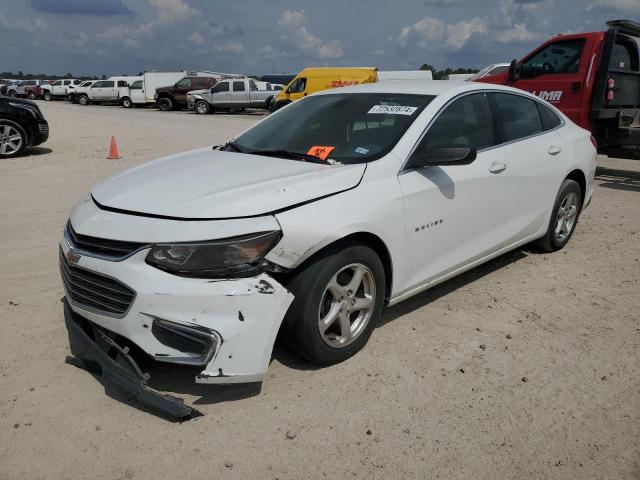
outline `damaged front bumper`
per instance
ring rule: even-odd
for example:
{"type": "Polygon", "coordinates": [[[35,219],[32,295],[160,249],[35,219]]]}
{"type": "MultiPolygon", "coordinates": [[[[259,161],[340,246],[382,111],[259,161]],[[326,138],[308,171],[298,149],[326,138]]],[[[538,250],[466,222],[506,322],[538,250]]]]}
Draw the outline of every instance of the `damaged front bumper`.
{"type": "Polygon", "coordinates": [[[67,357],[67,363],[75,365],[99,376],[105,389],[106,394],[115,398],[127,400],[140,405],[173,421],[185,421],[202,415],[199,411],[184,404],[182,399],[154,391],[147,386],[148,374],[143,374],[125,347],[121,347],[110,337],[108,333],[96,327],[73,312],[65,298],[64,303],[64,318],[69,337],[70,349],[73,356],[67,357]]]}
{"type": "Polygon", "coordinates": [[[76,254],[65,238],[60,245],[60,258],[61,272],[69,309],[92,324],[122,337],[134,344],[156,361],[203,367],[194,380],[198,383],[247,383],[261,381],[267,370],[276,336],[288,308],[294,296],[266,272],[251,278],[220,280],[180,277],[154,268],[144,262],[149,249],[140,251],[122,261],[109,261],[104,259],[76,254]],[[97,302],[108,302],[112,297],[131,298],[126,310],[118,314],[104,311],[97,302]],[[118,297],[119,293],[104,289],[109,288],[130,292],[128,297],[118,297]]]}

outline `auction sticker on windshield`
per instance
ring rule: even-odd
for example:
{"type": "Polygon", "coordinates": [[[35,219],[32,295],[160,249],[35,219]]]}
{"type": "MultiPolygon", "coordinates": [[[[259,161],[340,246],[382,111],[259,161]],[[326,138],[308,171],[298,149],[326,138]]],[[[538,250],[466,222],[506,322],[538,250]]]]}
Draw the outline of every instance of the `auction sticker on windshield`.
{"type": "Polygon", "coordinates": [[[419,107],[408,106],[388,105],[375,105],[367,112],[370,114],[383,114],[406,115],[412,115],[419,107]]]}
{"type": "Polygon", "coordinates": [[[308,150],[307,155],[311,155],[319,158],[322,160],[326,160],[329,155],[335,148],[334,146],[313,146],[308,150]]]}

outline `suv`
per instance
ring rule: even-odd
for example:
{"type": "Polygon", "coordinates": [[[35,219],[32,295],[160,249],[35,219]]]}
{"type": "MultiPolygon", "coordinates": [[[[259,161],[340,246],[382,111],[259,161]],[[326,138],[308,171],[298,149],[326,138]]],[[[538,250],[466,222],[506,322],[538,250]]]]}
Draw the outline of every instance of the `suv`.
{"type": "Polygon", "coordinates": [[[203,90],[212,88],[217,82],[216,77],[192,76],[188,76],[183,78],[171,86],[157,88],[155,98],[160,110],[165,111],[170,111],[179,108],[183,108],[187,106],[187,93],[196,90],[203,90]]]}
{"type": "Polygon", "coordinates": [[[36,104],[28,100],[0,97],[0,159],[12,157],[19,154],[24,150],[26,146],[36,146],[47,141],[49,134],[49,127],[47,122],[36,104]]]}
{"type": "MultiPolygon", "coordinates": [[[[77,94],[78,103],[82,105],[86,105],[91,102],[95,104],[106,103],[123,103],[124,99],[129,97],[129,81],[122,79],[112,78],[110,79],[97,81],[87,89],[81,93],[77,94]]],[[[132,78],[133,82],[138,78],[132,78]]]]}
{"type": "Polygon", "coordinates": [[[88,98],[86,94],[89,90],[92,85],[98,81],[96,80],[90,80],[81,83],[68,93],[68,97],[72,103],[79,103],[81,99],[85,106],[88,102],[88,98]]]}
{"type": "Polygon", "coordinates": [[[81,80],[73,79],[65,79],[61,80],[58,80],[50,84],[42,85],[42,95],[45,100],[50,101],[56,98],[64,98],[68,97],[70,93],[74,91],[75,87],[79,86],[82,82],[81,80]]]}

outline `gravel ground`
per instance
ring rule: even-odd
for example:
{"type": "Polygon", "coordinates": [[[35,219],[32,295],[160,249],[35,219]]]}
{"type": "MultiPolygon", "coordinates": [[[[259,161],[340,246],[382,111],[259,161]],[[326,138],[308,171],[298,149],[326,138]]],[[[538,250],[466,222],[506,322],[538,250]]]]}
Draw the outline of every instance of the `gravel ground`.
{"type": "Polygon", "coordinates": [[[62,293],[57,264],[57,245],[71,205],[96,182],[119,171],[159,156],[223,141],[263,117],[259,114],[202,116],[186,113],[40,102],[51,125],[51,141],[20,158],[0,162],[0,227],[4,244],[0,256],[0,478],[56,479],[237,478],[461,478],[640,479],[640,162],[600,158],[595,195],[566,250],[544,255],[528,248],[516,250],[386,311],[365,350],[343,364],[318,370],[278,347],[262,388],[198,386],[168,370],[155,379],[157,386],[183,397],[206,415],[183,424],[172,424],[105,396],[101,385],[88,373],[63,363],[68,350],[60,300],[62,293]],[[116,136],[123,159],[105,159],[111,134],[116,136]]]}

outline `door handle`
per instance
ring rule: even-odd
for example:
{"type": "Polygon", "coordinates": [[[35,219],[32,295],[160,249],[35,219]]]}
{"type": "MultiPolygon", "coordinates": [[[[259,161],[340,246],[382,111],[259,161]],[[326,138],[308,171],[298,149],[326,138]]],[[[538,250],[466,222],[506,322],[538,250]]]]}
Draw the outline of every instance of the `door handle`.
{"type": "Polygon", "coordinates": [[[505,163],[499,162],[494,162],[490,165],[489,170],[489,172],[492,173],[497,174],[503,172],[507,167],[505,163]]]}
{"type": "Polygon", "coordinates": [[[548,153],[551,155],[555,155],[559,154],[562,150],[562,148],[554,145],[550,145],[552,146],[549,146],[548,153]]]}

